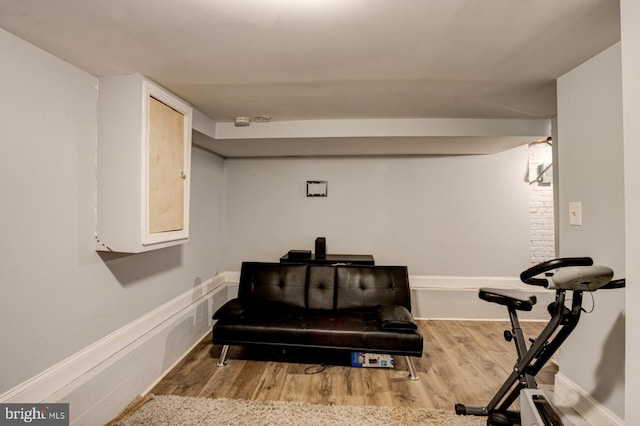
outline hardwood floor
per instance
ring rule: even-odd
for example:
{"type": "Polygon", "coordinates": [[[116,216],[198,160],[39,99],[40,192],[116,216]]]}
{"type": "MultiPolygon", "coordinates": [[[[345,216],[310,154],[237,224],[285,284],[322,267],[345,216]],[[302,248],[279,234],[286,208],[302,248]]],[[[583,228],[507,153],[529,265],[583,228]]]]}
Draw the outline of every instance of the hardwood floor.
{"type": "MultiPolygon", "coordinates": [[[[352,368],[348,353],[313,351],[289,351],[260,350],[231,346],[226,367],[216,367],[221,347],[212,345],[210,337],[206,338],[152,390],[152,394],[167,394],[216,398],[232,398],[264,401],[268,400],[297,401],[323,404],[392,406],[414,408],[440,408],[452,410],[457,402],[473,405],[485,405],[510,373],[516,359],[514,344],[503,339],[503,330],[510,328],[508,322],[419,320],[419,325],[424,335],[424,353],[422,358],[414,360],[420,381],[408,381],[408,369],[404,357],[395,357],[395,368],[352,368]]],[[[551,384],[556,371],[555,365],[546,365],[537,378],[538,384],[551,384]]],[[[536,337],[545,323],[522,322],[526,337],[536,337]]]]}

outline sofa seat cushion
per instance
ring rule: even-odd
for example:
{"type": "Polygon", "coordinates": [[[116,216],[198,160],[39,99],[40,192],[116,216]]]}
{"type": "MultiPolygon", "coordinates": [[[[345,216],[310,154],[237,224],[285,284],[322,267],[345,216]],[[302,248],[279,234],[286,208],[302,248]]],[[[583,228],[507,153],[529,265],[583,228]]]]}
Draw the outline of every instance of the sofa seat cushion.
{"type": "Polygon", "coordinates": [[[419,356],[422,354],[423,338],[419,330],[384,330],[380,328],[378,307],[364,309],[347,309],[330,311],[324,310],[296,309],[280,309],[273,311],[260,309],[248,314],[247,310],[242,317],[235,316],[228,318],[222,318],[214,325],[213,338],[214,343],[243,345],[244,344],[263,344],[272,345],[316,347],[419,356]]]}

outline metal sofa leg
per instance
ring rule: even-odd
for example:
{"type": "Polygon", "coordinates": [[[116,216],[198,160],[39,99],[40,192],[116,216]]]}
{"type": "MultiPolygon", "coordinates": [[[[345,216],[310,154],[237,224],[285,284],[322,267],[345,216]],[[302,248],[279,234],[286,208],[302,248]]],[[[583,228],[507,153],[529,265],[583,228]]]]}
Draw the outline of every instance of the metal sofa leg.
{"type": "Polygon", "coordinates": [[[223,367],[225,364],[226,366],[226,360],[229,348],[229,345],[224,345],[222,349],[222,351],[219,360],[217,364],[218,367],[223,367]]]}
{"type": "Polygon", "coordinates": [[[410,374],[409,375],[409,379],[413,381],[415,381],[419,380],[419,377],[416,372],[412,357],[410,356],[405,356],[405,358],[407,362],[410,374]]]}

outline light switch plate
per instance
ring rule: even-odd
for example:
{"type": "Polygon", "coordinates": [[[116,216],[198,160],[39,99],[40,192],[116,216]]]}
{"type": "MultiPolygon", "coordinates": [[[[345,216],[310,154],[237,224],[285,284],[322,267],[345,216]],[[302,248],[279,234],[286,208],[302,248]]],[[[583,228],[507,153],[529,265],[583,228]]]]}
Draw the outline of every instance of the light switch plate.
{"type": "Polygon", "coordinates": [[[582,211],[581,202],[569,202],[569,225],[582,226],[582,211]]]}

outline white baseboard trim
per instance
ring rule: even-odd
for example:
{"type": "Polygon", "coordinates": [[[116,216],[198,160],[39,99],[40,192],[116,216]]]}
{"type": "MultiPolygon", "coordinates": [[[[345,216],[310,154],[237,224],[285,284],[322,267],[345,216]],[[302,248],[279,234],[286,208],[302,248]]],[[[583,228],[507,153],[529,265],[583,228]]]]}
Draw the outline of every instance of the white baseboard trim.
{"type": "MultiPolygon", "coordinates": [[[[21,384],[0,395],[0,403],[27,403],[67,401],[63,396],[73,393],[74,384],[85,386],[105,364],[111,365],[117,361],[119,353],[124,353],[142,344],[145,339],[161,334],[164,324],[180,321],[184,317],[193,316],[194,308],[210,301],[219,291],[224,290],[224,294],[220,299],[226,301],[227,297],[224,273],[220,274],[205,281],[96,342],[21,384]]],[[[205,320],[199,318],[198,326],[210,332],[211,316],[207,311],[205,320]]],[[[87,407],[74,406],[70,412],[84,412],[87,407]]],[[[105,389],[99,391],[109,394],[113,389],[105,389]]],[[[95,395],[95,399],[104,399],[105,395],[95,395]]],[[[85,401],[89,406],[95,405],[95,401],[85,401]]],[[[201,339],[204,332],[198,332],[197,337],[201,339]]],[[[150,383],[146,383],[142,389],[146,389],[150,383]]],[[[198,342],[189,342],[189,347],[198,342]]]]}
{"type": "Polygon", "coordinates": [[[468,277],[454,276],[418,276],[414,275],[409,277],[412,301],[412,311],[415,319],[446,320],[480,320],[484,321],[509,320],[506,307],[479,299],[477,291],[481,288],[512,289],[524,291],[536,295],[538,302],[530,312],[519,312],[519,318],[523,320],[548,320],[549,316],[545,307],[554,300],[555,293],[540,287],[536,287],[524,284],[516,277],[480,277],[472,276],[468,277]]]}
{"type": "Polygon", "coordinates": [[[557,402],[559,400],[575,411],[585,420],[585,424],[597,426],[622,426],[626,423],[613,412],[590,396],[589,394],[576,384],[560,372],[555,377],[554,393],[557,402]]]}
{"type": "Polygon", "coordinates": [[[521,282],[518,278],[514,277],[466,276],[438,276],[416,275],[411,275],[409,278],[411,289],[456,289],[477,290],[484,287],[507,289],[521,289],[527,291],[532,291],[532,287],[521,282]]]}
{"type": "Polygon", "coordinates": [[[240,271],[226,271],[224,272],[225,278],[226,283],[239,284],[240,278],[240,271]]]}

